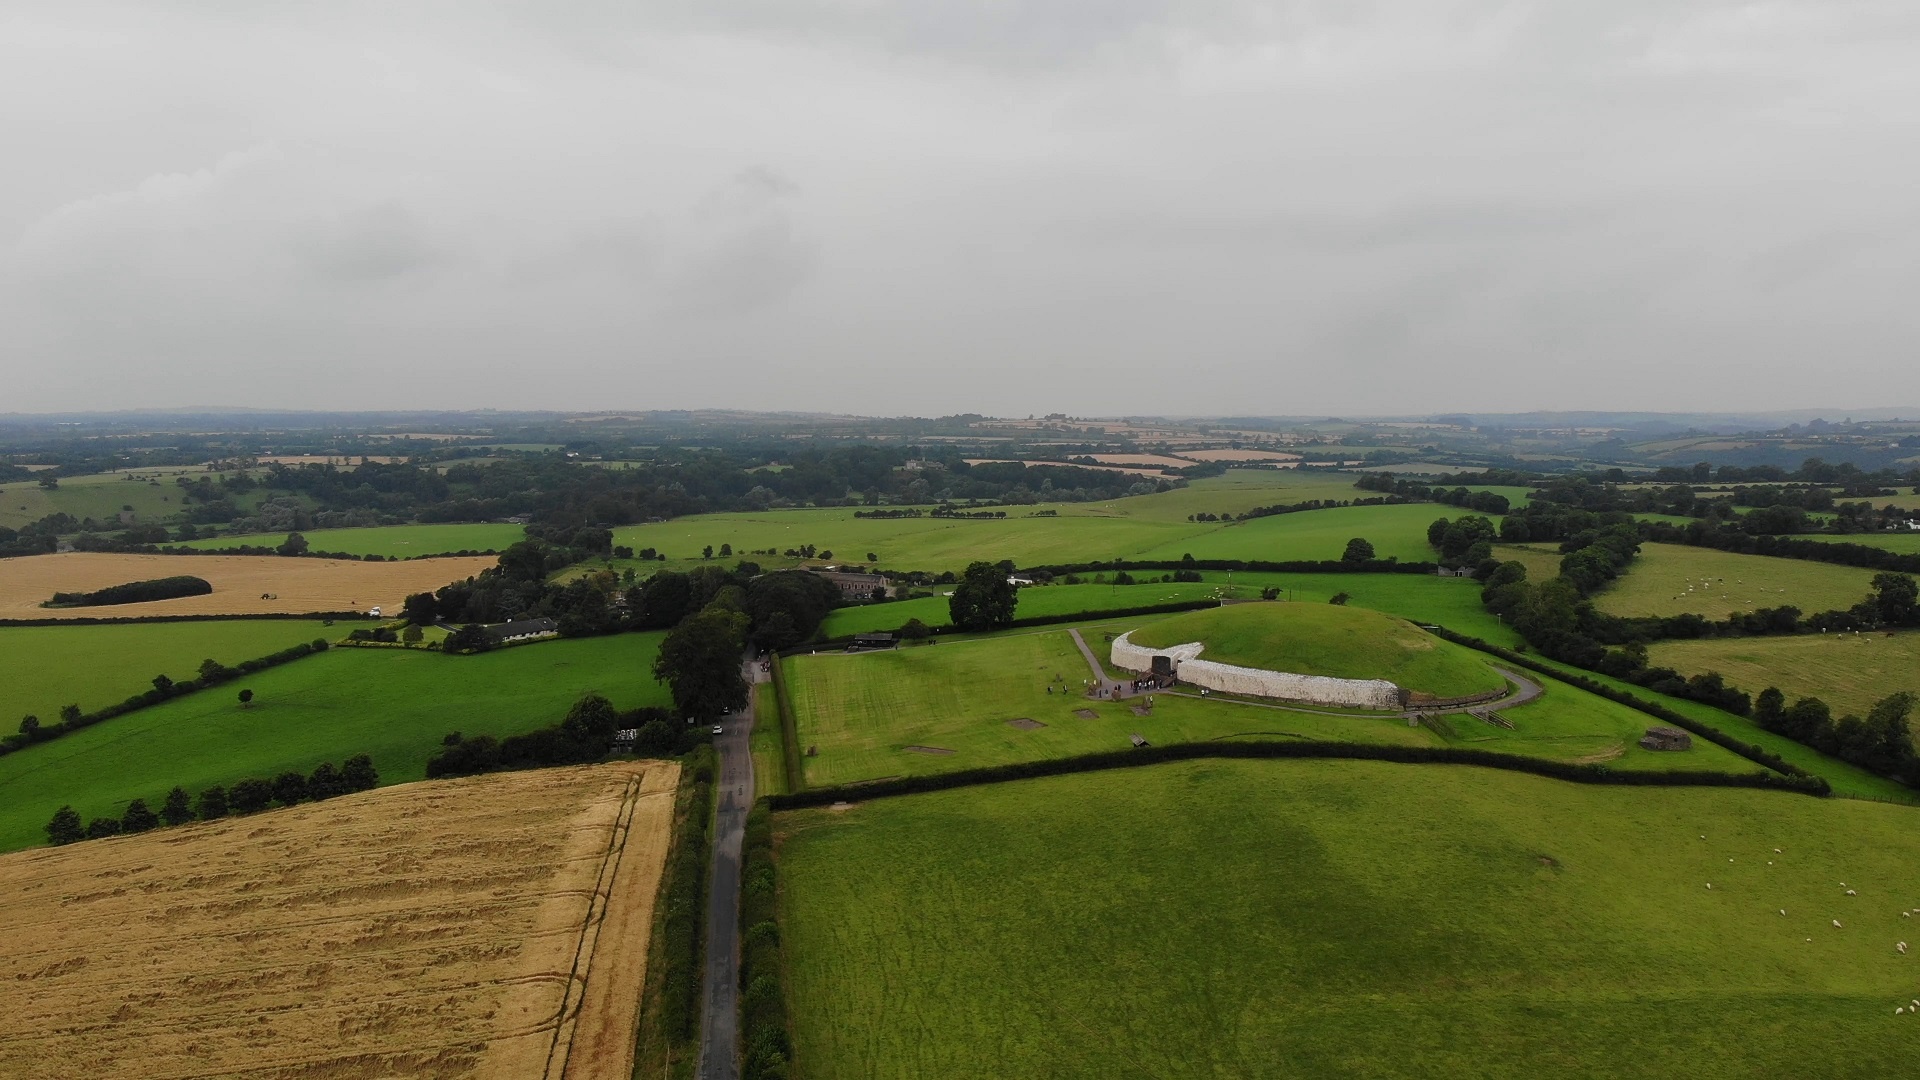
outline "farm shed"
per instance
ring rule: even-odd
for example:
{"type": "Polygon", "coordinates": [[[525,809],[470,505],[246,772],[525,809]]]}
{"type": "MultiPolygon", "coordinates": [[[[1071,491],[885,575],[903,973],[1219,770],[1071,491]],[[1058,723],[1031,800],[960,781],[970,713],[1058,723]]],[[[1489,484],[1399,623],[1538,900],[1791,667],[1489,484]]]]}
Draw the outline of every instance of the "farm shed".
{"type": "Polygon", "coordinates": [[[495,645],[534,640],[557,635],[558,623],[550,618],[527,619],[486,626],[482,629],[491,643],[495,645]]]}
{"type": "Polygon", "coordinates": [[[848,652],[897,648],[898,640],[894,634],[886,632],[857,633],[848,647],[848,652]]]}

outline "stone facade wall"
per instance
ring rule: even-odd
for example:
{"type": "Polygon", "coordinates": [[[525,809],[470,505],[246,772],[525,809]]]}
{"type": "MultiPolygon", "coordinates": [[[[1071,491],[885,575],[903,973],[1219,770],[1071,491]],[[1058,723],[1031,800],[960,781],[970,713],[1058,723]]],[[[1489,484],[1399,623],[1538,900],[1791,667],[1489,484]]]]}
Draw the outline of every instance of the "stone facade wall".
{"type": "Polygon", "coordinates": [[[1382,680],[1351,680],[1250,668],[1197,659],[1205,645],[1195,642],[1159,649],[1149,649],[1130,643],[1130,633],[1119,636],[1113,643],[1110,660],[1114,666],[1134,672],[1149,673],[1155,654],[1172,657],[1176,673],[1182,682],[1224,692],[1335,706],[1397,711],[1400,707],[1400,690],[1393,682],[1382,680]]]}

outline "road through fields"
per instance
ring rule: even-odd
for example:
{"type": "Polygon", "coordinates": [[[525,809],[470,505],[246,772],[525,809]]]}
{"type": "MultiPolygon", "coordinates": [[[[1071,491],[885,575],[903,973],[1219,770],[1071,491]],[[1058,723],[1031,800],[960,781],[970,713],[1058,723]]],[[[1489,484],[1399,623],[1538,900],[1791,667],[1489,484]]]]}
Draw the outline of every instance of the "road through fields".
{"type": "MultiPolygon", "coordinates": [[[[754,801],[754,780],[750,741],[754,712],[751,698],[746,709],[725,719],[723,733],[714,739],[719,765],[719,795],[714,834],[712,874],[709,891],[707,954],[704,979],[702,1032],[698,1076],[703,1080],[736,1080],[739,1074],[737,1055],[737,1025],[739,896],[745,819],[754,801]]],[[[747,662],[742,671],[757,693],[763,676],[757,663],[747,662]]]]}

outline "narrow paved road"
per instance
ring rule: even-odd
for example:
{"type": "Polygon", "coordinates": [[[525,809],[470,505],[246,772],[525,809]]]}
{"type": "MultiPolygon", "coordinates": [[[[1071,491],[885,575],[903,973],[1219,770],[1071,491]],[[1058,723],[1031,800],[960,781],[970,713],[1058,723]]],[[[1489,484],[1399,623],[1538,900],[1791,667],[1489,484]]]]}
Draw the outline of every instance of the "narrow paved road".
{"type": "MultiPolygon", "coordinates": [[[[709,890],[707,956],[704,975],[702,1028],[697,1075],[701,1080],[737,1080],[740,1071],[737,1056],[738,927],[744,824],[754,800],[754,774],[749,742],[754,718],[751,697],[746,711],[725,718],[723,733],[714,739],[718,760],[718,799],[709,890]]],[[[757,695],[762,677],[755,663],[742,668],[757,695]]]]}

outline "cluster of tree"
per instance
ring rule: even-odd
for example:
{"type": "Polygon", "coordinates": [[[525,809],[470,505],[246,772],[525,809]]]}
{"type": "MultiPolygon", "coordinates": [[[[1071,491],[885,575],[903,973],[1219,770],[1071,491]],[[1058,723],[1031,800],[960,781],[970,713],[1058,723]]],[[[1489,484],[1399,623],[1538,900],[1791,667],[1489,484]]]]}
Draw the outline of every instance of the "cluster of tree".
{"type": "MultiPolygon", "coordinates": [[[[89,713],[83,713],[77,703],[60,707],[58,724],[44,725],[36,714],[23,717],[17,733],[0,739],[0,755],[13,752],[29,744],[57,737],[154,704],[326,650],[330,644],[322,638],[309,643],[300,644],[229,667],[209,658],[201,663],[197,678],[176,681],[163,673],[152,678],[153,688],[89,713]]],[[[251,701],[251,691],[243,691],[242,705],[251,701]]]]}
{"type": "Polygon", "coordinates": [[[59,536],[78,528],[80,523],[69,514],[55,513],[28,524],[17,530],[0,525],[0,557],[18,557],[52,553],[57,550],[59,536]]]}
{"type": "Polygon", "coordinates": [[[327,761],[316,767],[309,775],[290,770],[270,779],[252,778],[239,781],[229,787],[211,786],[194,799],[183,786],[172,787],[157,814],[141,798],[132,799],[120,818],[96,817],[85,824],[71,805],[61,805],[45,828],[50,844],[58,846],[88,839],[150,831],[162,825],[173,826],[259,812],[274,805],[289,806],[372,789],[380,782],[370,755],[362,754],[348,758],[340,768],[327,761]]]}
{"type": "Polygon", "coordinates": [[[1490,519],[1478,516],[1467,516],[1456,519],[1439,518],[1430,524],[1427,531],[1428,543],[1440,552],[1440,566],[1451,568],[1465,566],[1480,569],[1492,562],[1492,542],[1498,532],[1490,519]]]}
{"type": "Polygon", "coordinates": [[[743,1049],[741,1080],[785,1080],[792,1052],[784,1000],[783,954],[775,907],[778,888],[770,809],[762,802],[749,815],[745,826],[740,919],[741,936],[740,1019],[743,1049]]]}
{"type": "Polygon", "coordinates": [[[1685,467],[1669,466],[1657,469],[1653,477],[1659,483],[1727,484],[1792,482],[1838,486],[1844,494],[1851,496],[1877,492],[1891,484],[1920,482],[1920,468],[1903,472],[1891,469],[1866,471],[1851,463],[1828,463],[1816,457],[1806,459],[1797,470],[1788,470],[1772,465],[1747,466],[1721,465],[1717,469],[1708,461],[1685,467]]]}
{"type": "Polygon", "coordinates": [[[205,579],[188,575],[176,575],[171,577],[132,582],[83,593],[55,593],[51,601],[41,606],[53,608],[120,605],[211,594],[214,588],[205,579]]]}
{"type": "MultiPolygon", "coordinates": [[[[1505,515],[1511,507],[1509,498],[1497,493],[1473,490],[1465,486],[1447,487],[1398,477],[1391,473],[1365,474],[1355,484],[1365,490],[1383,491],[1404,501],[1434,501],[1484,514],[1505,515]]],[[[1475,478],[1473,482],[1492,485],[1496,481],[1475,478]]],[[[1528,483],[1529,479],[1521,479],[1519,486],[1528,483]]]]}
{"type": "MultiPolygon", "coordinates": [[[[589,636],[637,628],[630,617],[622,587],[628,579],[605,568],[565,582],[548,582],[548,575],[577,561],[578,549],[534,539],[515,543],[500,555],[497,565],[463,581],[453,582],[432,593],[410,594],[403,603],[403,613],[412,622],[423,626],[444,622],[475,624],[496,623],[538,618],[554,618],[563,637],[589,636]]],[[[449,651],[460,651],[460,646],[450,640],[449,651]]],[[[483,636],[476,642],[481,649],[487,646],[483,636]]]]}
{"type": "Polygon", "coordinates": [[[1768,686],[1754,701],[1753,717],[1762,727],[1874,772],[1920,788],[1920,766],[1909,721],[1916,698],[1912,692],[1897,692],[1878,701],[1864,719],[1850,714],[1835,720],[1828,705],[1817,697],[1803,697],[1788,707],[1783,692],[1768,686]]]}
{"type": "Polygon", "coordinates": [[[489,772],[601,761],[610,751],[616,734],[624,728],[638,729],[635,750],[643,756],[665,756],[683,752],[706,741],[701,732],[677,721],[668,710],[650,706],[621,714],[601,695],[587,695],[575,703],[559,723],[502,739],[487,735],[466,737],[457,731],[449,733],[425,767],[428,778],[472,775],[489,772]]]}
{"type": "Polygon", "coordinates": [[[1278,504],[1253,508],[1237,515],[1227,512],[1217,515],[1210,513],[1197,513],[1189,516],[1188,520],[1198,522],[1245,520],[1323,509],[1356,506],[1371,506],[1406,503],[1412,500],[1394,496],[1343,500],[1312,499],[1289,504],[1278,504]]]}
{"type": "Polygon", "coordinates": [[[1012,625],[1018,601],[1018,590],[1010,581],[1007,572],[998,565],[977,560],[968,566],[954,589],[949,601],[949,613],[952,624],[963,631],[974,632],[1005,628],[1012,625]]]}
{"type": "Polygon", "coordinates": [[[1584,532],[1635,521],[1633,514],[1625,511],[1597,511],[1552,502],[1534,501],[1508,514],[1500,523],[1499,534],[1502,542],[1521,543],[1563,540],[1584,532]]]}

